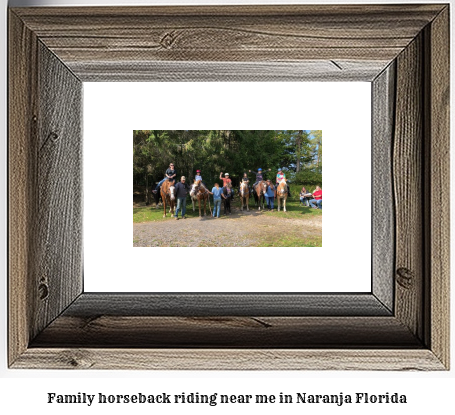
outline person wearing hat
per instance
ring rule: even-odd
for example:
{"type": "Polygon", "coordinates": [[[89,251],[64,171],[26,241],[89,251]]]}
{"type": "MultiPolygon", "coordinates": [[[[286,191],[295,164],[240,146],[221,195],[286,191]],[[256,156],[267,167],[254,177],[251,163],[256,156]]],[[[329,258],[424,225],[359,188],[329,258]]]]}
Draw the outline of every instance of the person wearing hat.
{"type": "Polygon", "coordinates": [[[175,178],[177,174],[175,170],[174,165],[173,163],[170,163],[169,168],[166,170],[165,175],[166,177],[159,182],[156,187],[155,190],[151,191],[154,193],[157,193],[160,187],[166,180],[170,180],[174,182],[175,182],[175,178]]]}
{"type": "MultiPolygon", "coordinates": [[[[264,180],[263,171],[262,173],[262,168],[258,168],[258,171],[256,172],[249,170],[249,172],[255,174],[256,176],[256,180],[254,184],[253,185],[253,190],[255,187],[259,182],[264,180]]],[[[268,171],[271,171],[271,169],[268,169],[268,171]]]]}
{"type": "MultiPolygon", "coordinates": [[[[282,168],[279,168],[278,171],[276,178],[276,184],[277,188],[278,186],[284,178],[285,180],[286,178],[286,177],[282,170],[282,168]]],[[[288,196],[291,197],[290,188],[288,184],[287,183],[288,196]]]]}
{"type": "Polygon", "coordinates": [[[223,187],[227,185],[229,183],[233,184],[232,183],[232,182],[229,176],[229,173],[225,173],[225,177],[224,178],[222,177],[223,173],[222,171],[220,174],[220,180],[224,181],[223,182],[223,187]]]}
{"type": "Polygon", "coordinates": [[[196,170],[196,174],[195,179],[196,181],[200,180],[205,187],[207,188],[207,186],[205,182],[203,180],[201,174],[201,170],[196,170]]]}
{"type": "Polygon", "coordinates": [[[178,220],[178,214],[181,209],[182,215],[182,219],[186,219],[185,215],[186,211],[186,202],[187,196],[191,190],[190,186],[186,182],[185,176],[182,176],[180,181],[175,186],[175,194],[177,201],[177,205],[175,213],[175,219],[178,220]]]}
{"type": "Polygon", "coordinates": [[[234,200],[234,190],[232,187],[232,182],[229,176],[229,173],[225,173],[225,177],[224,178],[222,177],[223,173],[224,172],[220,172],[220,178],[223,182],[223,188],[226,188],[229,184],[232,190],[231,197],[232,200],[234,200]]]}

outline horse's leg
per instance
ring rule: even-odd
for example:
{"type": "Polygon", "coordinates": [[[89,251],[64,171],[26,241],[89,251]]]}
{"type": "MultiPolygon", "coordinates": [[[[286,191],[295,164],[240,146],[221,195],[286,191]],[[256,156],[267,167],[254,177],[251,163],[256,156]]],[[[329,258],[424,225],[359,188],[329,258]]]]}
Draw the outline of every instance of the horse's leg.
{"type": "Polygon", "coordinates": [[[283,200],[283,211],[286,212],[286,198],[287,200],[286,196],[283,200]]]}
{"type": "Polygon", "coordinates": [[[246,206],[248,212],[249,210],[249,196],[247,196],[246,199],[246,206]]]}
{"type": "Polygon", "coordinates": [[[198,197],[199,211],[199,217],[201,217],[201,201],[200,197],[198,197]]]}
{"type": "Polygon", "coordinates": [[[166,215],[166,197],[162,197],[163,203],[164,214],[163,216],[165,219],[166,215]]]}
{"type": "Polygon", "coordinates": [[[195,202],[193,197],[191,197],[192,202],[193,212],[195,212],[195,202]]]}

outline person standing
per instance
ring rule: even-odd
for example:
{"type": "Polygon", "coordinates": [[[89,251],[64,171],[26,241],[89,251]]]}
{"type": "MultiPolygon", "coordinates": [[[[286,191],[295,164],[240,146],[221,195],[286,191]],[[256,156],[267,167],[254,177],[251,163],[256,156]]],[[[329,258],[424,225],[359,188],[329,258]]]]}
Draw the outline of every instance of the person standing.
{"type": "Polygon", "coordinates": [[[267,180],[267,187],[265,195],[266,200],[267,204],[267,208],[271,211],[273,211],[274,207],[274,200],[276,193],[276,192],[275,188],[271,182],[271,180],[267,180]]]}
{"type": "Polygon", "coordinates": [[[311,199],[309,203],[312,208],[317,209],[321,208],[322,210],[322,189],[318,186],[316,186],[315,190],[313,193],[313,199],[311,199]]]}
{"type": "Polygon", "coordinates": [[[167,180],[171,180],[175,182],[175,178],[177,174],[175,170],[174,165],[175,164],[171,163],[165,173],[165,178],[160,181],[157,185],[155,189],[156,190],[151,191],[154,193],[157,193],[161,185],[167,180]]]}
{"type": "Polygon", "coordinates": [[[191,190],[189,185],[186,183],[186,179],[185,176],[181,176],[181,181],[176,184],[175,187],[175,193],[177,201],[177,207],[175,213],[175,219],[178,220],[178,214],[181,209],[182,219],[186,219],[185,215],[186,211],[186,200],[187,196],[191,190]]]}
{"type": "Polygon", "coordinates": [[[220,188],[218,183],[215,183],[214,187],[212,189],[213,198],[214,202],[213,217],[219,218],[220,214],[221,203],[221,199],[222,189],[220,188]]]}

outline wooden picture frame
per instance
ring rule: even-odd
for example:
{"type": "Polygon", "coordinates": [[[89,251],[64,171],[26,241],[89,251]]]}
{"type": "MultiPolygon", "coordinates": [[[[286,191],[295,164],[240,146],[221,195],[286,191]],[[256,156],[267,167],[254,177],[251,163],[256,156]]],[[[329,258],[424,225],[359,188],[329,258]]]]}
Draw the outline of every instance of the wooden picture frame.
{"type": "Polygon", "coordinates": [[[449,370],[449,4],[402,5],[336,5],[264,6],[12,8],[9,15],[9,367],[63,369],[236,369],[449,370]],[[238,293],[119,294],[85,293],[83,287],[82,194],[82,81],[281,81],[338,80],[371,82],[373,99],[372,292],[352,294],[271,294],[238,293]]]}

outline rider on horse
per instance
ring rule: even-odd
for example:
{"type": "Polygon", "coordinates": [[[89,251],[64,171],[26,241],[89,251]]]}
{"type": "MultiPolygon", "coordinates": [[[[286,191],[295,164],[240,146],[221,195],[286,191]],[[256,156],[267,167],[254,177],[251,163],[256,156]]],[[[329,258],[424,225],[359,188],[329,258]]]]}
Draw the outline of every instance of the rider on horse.
{"type": "Polygon", "coordinates": [[[177,174],[174,168],[174,164],[172,163],[171,163],[165,173],[165,175],[166,177],[159,182],[156,187],[155,190],[151,191],[154,193],[157,193],[160,187],[166,180],[170,180],[174,182],[175,182],[175,178],[177,174]]]}
{"type": "MultiPolygon", "coordinates": [[[[223,182],[223,187],[226,187],[229,183],[232,187],[232,182],[229,176],[229,173],[225,173],[225,177],[224,178],[222,177],[223,173],[224,172],[220,172],[220,180],[224,181],[223,182]]],[[[232,188],[232,200],[234,200],[234,191],[232,188]]]]}
{"type": "MultiPolygon", "coordinates": [[[[249,190],[249,180],[248,176],[246,172],[245,171],[241,180],[241,182],[245,183],[248,187],[249,190]]],[[[239,186],[239,193],[240,191],[240,184],[239,186]]]]}
{"type": "MultiPolygon", "coordinates": [[[[278,187],[282,180],[287,178],[286,177],[285,175],[282,171],[282,168],[279,168],[278,171],[276,178],[276,186],[278,187]]],[[[288,196],[291,197],[290,188],[288,184],[287,183],[288,196]]]]}
{"type": "Polygon", "coordinates": [[[201,170],[196,170],[196,174],[195,179],[196,183],[199,179],[201,181],[204,186],[204,187],[208,188],[207,187],[206,183],[203,180],[201,174],[201,170]]]}
{"type": "MultiPolygon", "coordinates": [[[[260,182],[264,180],[263,173],[261,168],[258,168],[258,172],[256,172],[249,170],[249,172],[255,174],[256,176],[256,180],[254,184],[253,185],[253,189],[255,189],[256,185],[260,182]]],[[[268,169],[268,171],[271,171],[271,169],[268,169]]]]}

